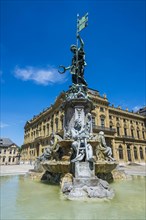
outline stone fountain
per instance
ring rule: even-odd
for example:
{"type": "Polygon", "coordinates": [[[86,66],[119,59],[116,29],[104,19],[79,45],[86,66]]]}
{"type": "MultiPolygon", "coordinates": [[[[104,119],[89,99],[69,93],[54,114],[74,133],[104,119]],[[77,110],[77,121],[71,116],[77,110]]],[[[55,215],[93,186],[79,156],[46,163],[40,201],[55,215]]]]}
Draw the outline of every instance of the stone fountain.
{"type": "Polygon", "coordinates": [[[84,78],[84,69],[86,65],[85,59],[84,44],[77,31],[77,39],[80,43],[80,47],[73,45],[71,47],[71,52],[73,52],[72,64],[68,67],[61,66],[59,72],[62,74],[69,69],[72,76],[72,84],[66,94],[62,107],[64,111],[64,136],[62,137],[58,134],[52,133],[51,137],[50,144],[46,150],[37,160],[35,166],[35,171],[44,171],[44,178],[51,182],[56,183],[60,182],[62,193],[69,199],[99,198],[111,198],[114,196],[114,192],[106,181],[98,178],[96,175],[110,173],[118,165],[112,156],[112,152],[110,147],[106,145],[103,131],[100,131],[99,134],[93,134],[92,123],[92,117],[91,113],[94,108],[93,102],[90,99],[87,92],[88,90],[88,86],[84,78]]]}

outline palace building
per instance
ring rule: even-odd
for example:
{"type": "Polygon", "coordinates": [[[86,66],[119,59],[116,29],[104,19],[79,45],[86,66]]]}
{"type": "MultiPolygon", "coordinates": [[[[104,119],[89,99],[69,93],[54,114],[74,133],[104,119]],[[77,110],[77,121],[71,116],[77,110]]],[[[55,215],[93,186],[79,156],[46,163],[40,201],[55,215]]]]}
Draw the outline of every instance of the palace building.
{"type": "Polygon", "coordinates": [[[19,148],[13,141],[8,138],[0,138],[0,165],[14,165],[19,164],[20,159],[19,148]]]}
{"type": "MultiPolygon", "coordinates": [[[[101,96],[97,90],[88,89],[88,95],[94,104],[95,108],[92,112],[93,133],[97,135],[100,131],[104,132],[107,145],[111,147],[113,153],[113,157],[120,163],[130,163],[128,162],[144,164],[145,163],[146,157],[146,114],[141,114],[142,110],[136,113],[128,111],[128,109],[124,110],[119,106],[117,108],[110,104],[106,96],[101,96]]],[[[54,104],[44,110],[30,120],[26,122],[24,129],[24,144],[22,145],[21,160],[24,162],[33,161],[44,152],[45,148],[47,148],[50,140],[50,136],[53,132],[63,136],[63,132],[64,111],[62,107],[62,104],[65,98],[65,92],[62,92],[57,98],[54,103],[54,104]]]]}

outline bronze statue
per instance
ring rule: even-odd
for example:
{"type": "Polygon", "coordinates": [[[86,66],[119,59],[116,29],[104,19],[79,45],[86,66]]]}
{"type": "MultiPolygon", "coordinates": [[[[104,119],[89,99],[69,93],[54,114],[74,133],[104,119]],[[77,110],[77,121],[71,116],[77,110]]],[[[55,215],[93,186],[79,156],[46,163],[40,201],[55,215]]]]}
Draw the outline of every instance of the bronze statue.
{"type": "Polygon", "coordinates": [[[66,67],[62,66],[60,66],[58,67],[63,69],[61,72],[59,69],[59,73],[64,74],[66,70],[70,70],[70,72],[72,75],[72,80],[73,84],[81,84],[87,86],[87,84],[84,78],[84,67],[88,64],[85,61],[85,60],[84,43],[79,34],[77,34],[77,39],[79,39],[80,45],[79,49],[76,45],[71,45],[70,49],[73,54],[72,62],[71,66],[66,67]]]}

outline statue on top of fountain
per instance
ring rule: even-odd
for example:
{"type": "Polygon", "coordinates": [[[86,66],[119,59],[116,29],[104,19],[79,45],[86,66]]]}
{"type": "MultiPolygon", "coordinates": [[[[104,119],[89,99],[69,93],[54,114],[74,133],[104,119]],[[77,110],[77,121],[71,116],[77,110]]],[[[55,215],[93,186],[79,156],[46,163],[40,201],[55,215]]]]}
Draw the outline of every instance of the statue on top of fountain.
{"type": "Polygon", "coordinates": [[[72,81],[73,85],[77,85],[77,84],[85,86],[87,86],[87,84],[84,78],[84,67],[88,64],[85,61],[85,54],[84,47],[84,43],[79,34],[76,36],[80,43],[80,47],[78,48],[79,47],[75,45],[71,45],[70,49],[73,54],[72,62],[70,66],[66,67],[62,66],[63,65],[59,66],[60,70],[61,68],[64,70],[60,71],[59,69],[59,73],[64,74],[66,70],[70,70],[70,72],[72,75],[72,81]]]}

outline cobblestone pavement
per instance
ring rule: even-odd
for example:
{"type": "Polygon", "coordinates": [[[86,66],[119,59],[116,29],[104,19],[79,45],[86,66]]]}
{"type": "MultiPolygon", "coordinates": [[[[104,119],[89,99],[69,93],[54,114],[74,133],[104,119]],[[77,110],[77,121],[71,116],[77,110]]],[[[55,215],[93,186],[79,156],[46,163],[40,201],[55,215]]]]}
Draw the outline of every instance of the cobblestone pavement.
{"type": "Polygon", "coordinates": [[[19,165],[1,165],[0,168],[0,176],[9,175],[25,174],[29,171],[29,170],[34,168],[34,166],[29,164],[21,164],[19,165]]]}
{"type": "MultiPolygon", "coordinates": [[[[0,168],[0,176],[9,175],[25,174],[30,170],[34,168],[34,165],[26,164],[22,164],[18,165],[1,165],[0,168]]],[[[146,176],[146,164],[144,165],[126,165],[128,166],[122,165],[118,166],[117,169],[120,170],[124,171],[127,175],[135,175],[146,176]]]]}

